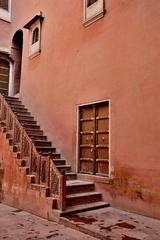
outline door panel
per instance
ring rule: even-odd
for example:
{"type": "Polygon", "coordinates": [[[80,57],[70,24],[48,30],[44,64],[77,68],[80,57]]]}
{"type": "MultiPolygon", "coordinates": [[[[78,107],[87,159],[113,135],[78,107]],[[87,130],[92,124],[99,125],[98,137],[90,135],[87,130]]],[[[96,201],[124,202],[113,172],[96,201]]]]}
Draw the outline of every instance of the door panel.
{"type": "Polygon", "coordinates": [[[109,129],[108,130],[109,126],[109,119],[97,119],[97,130],[100,131],[108,131],[109,129]]]}
{"type": "Polygon", "coordinates": [[[94,115],[95,111],[94,110],[94,106],[90,105],[90,106],[82,108],[81,107],[80,114],[80,137],[79,144],[80,142],[79,149],[79,168],[81,173],[85,173],[92,174],[94,173],[94,132],[94,115]]]}
{"type": "Polygon", "coordinates": [[[109,173],[109,167],[108,169],[109,163],[109,102],[103,102],[105,103],[97,104],[96,113],[96,170],[95,174],[98,175],[108,175],[109,173]]]}
{"type": "Polygon", "coordinates": [[[81,139],[81,144],[93,144],[93,134],[82,134],[81,139]]]}
{"type": "Polygon", "coordinates": [[[94,116],[94,109],[93,105],[90,105],[90,106],[82,108],[81,111],[81,119],[85,120],[86,119],[93,118],[94,116]]]}
{"type": "Polygon", "coordinates": [[[104,176],[109,175],[105,173],[109,173],[109,162],[104,161],[104,162],[101,160],[97,160],[97,164],[96,175],[104,176]]]}
{"type": "Polygon", "coordinates": [[[109,102],[104,102],[102,103],[94,104],[86,106],[80,108],[79,135],[79,170],[81,173],[85,173],[104,176],[108,176],[109,172],[109,102]]]}
{"type": "Polygon", "coordinates": [[[85,121],[87,120],[83,120],[81,123],[81,128],[82,132],[90,132],[94,130],[93,120],[88,121],[90,120],[85,121]]]}
{"type": "Polygon", "coordinates": [[[109,134],[105,134],[108,132],[104,133],[97,133],[97,143],[98,145],[107,144],[108,146],[109,142],[109,134]]]}
{"type": "Polygon", "coordinates": [[[0,93],[6,95],[8,94],[8,90],[9,78],[9,63],[6,61],[2,59],[0,59],[0,93]]]}

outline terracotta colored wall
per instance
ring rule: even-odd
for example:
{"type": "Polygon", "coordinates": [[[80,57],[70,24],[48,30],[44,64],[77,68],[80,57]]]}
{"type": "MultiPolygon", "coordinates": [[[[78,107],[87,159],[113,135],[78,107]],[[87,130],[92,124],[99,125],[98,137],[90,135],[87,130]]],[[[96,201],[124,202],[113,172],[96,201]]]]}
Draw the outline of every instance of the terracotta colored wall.
{"type": "Polygon", "coordinates": [[[0,47],[2,47],[9,48],[10,46],[10,42],[11,28],[11,24],[0,19],[0,47]]]}
{"type": "Polygon", "coordinates": [[[106,17],[85,28],[82,24],[83,1],[65,0],[61,1],[51,0],[46,1],[38,0],[25,0],[21,1],[15,0],[13,8],[13,28],[12,33],[21,28],[41,9],[45,18],[42,27],[42,53],[31,60],[28,56],[29,32],[24,29],[24,41],[23,62],[21,86],[21,95],[23,100],[35,115],[53,142],[61,151],[75,169],[76,163],[76,140],[77,118],[77,105],[107,99],[111,99],[111,162],[113,173],[117,180],[114,181],[109,194],[107,185],[102,184],[97,187],[105,190],[105,199],[109,198],[117,205],[138,211],[155,216],[155,212],[158,208],[160,199],[158,194],[160,187],[159,174],[160,168],[159,155],[160,129],[160,112],[158,106],[160,99],[159,89],[160,85],[160,56],[159,52],[160,46],[160,37],[159,33],[160,23],[159,13],[160,9],[160,2],[156,0],[137,0],[133,1],[123,0],[106,0],[106,17]],[[150,208],[155,209],[151,214],[150,208]],[[131,200],[136,197],[136,201],[131,200]]]}
{"type": "Polygon", "coordinates": [[[36,186],[31,185],[30,177],[26,175],[24,169],[20,169],[18,165],[18,161],[15,157],[14,153],[12,151],[12,147],[9,146],[5,135],[0,129],[0,166],[3,166],[3,171],[0,171],[0,183],[3,183],[0,187],[0,201],[8,205],[21,209],[23,209],[36,215],[51,220],[58,221],[58,214],[54,213],[52,208],[53,204],[53,198],[46,198],[46,191],[44,187],[36,188],[36,186]]]}

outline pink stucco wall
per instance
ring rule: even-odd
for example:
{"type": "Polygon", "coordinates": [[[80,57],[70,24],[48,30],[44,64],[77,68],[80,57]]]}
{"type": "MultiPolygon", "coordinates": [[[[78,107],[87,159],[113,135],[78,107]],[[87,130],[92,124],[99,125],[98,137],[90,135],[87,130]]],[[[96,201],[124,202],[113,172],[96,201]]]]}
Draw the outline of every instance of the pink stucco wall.
{"type": "Polygon", "coordinates": [[[10,46],[10,42],[11,28],[11,24],[0,19],[0,48],[9,48],[10,46]]]}
{"type": "MultiPolygon", "coordinates": [[[[148,205],[157,210],[160,198],[159,194],[160,184],[159,178],[160,162],[159,144],[160,140],[160,113],[159,108],[160,96],[159,92],[160,86],[160,56],[159,52],[160,46],[160,19],[159,15],[160,7],[160,2],[156,0],[145,1],[111,0],[106,0],[106,13],[103,18],[86,28],[82,25],[83,11],[83,1],[67,0],[60,1],[52,0],[45,1],[39,0],[15,0],[13,5],[12,26],[13,24],[12,34],[23,27],[40,9],[44,16],[42,28],[42,50],[40,55],[32,59],[28,58],[29,46],[29,31],[24,29],[24,38],[23,61],[21,85],[21,96],[23,100],[39,121],[48,136],[72,165],[76,169],[77,113],[77,108],[79,104],[89,103],[106,99],[110,99],[111,119],[110,133],[111,137],[110,159],[114,175],[119,179],[128,178],[129,186],[137,192],[137,199],[142,202],[137,207],[133,207],[132,194],[129,187],[120,183],[121,187],[113,183],[113,187],[104,187],[100,185],[96,186],[104,190],[105,196],[118,205],[118,199],[121,198],[119,206],[125,206],[124,197],[126,193],[129,204],[128,208],[147,214],[148,205]],[[143,202],[148,204],[143,210],[140,206],[143,202]]],[[[150,214],[155,216],[155,211],[150,214]]]]}

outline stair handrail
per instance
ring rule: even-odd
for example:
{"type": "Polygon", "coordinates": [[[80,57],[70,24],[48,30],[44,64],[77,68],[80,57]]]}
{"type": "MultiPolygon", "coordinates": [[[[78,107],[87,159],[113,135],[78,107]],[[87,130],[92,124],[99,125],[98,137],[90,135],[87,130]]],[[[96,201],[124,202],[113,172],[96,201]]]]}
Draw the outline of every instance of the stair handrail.
{"type": "Polygon", "coordinates": [[[61,174],[56,167],[53,161],[50,156],[44,156],[39,153],[36,148],[32,139],[28,135],[25,129],[21,124],[18,119],[16,115],[12,110],[11,106],[7,102],[4,96],[0,93],[0,122],[4,132],[8,133],[8,138],[13,137],[10,140],[10,144],[13,145],[13,151],[17,151],[17,158],[26,160],[27,166],[29,166],[29,174],[35,174],[35,184],[40,184],[44,185],[49,188],[50,194],[57,202],[57,208],[62,211],[64,211],[66,207],[66,178],[65,174],[61,174]]]}

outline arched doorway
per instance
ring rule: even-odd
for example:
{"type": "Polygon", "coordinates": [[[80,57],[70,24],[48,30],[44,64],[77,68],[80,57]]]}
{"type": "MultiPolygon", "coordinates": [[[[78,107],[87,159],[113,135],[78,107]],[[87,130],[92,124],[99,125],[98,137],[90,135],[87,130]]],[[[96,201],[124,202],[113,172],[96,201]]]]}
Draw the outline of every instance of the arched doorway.
{"type": "Polygon", "coordinates": [[[4,59],[0,58],[0,93],[4,95],[8,95],[9,85],[9,65],[10,65],[8,61],[4,59]]]}
{"type": "Polygon", "coordinates": [[[22,30],[18,30],[14,35],[12,41],[11,55],[14,62],[13,69],[13,95],[18,94],[20,92],[20,88],[21,70],[22,58],[23,40],[23,32],[22,30]]]}

